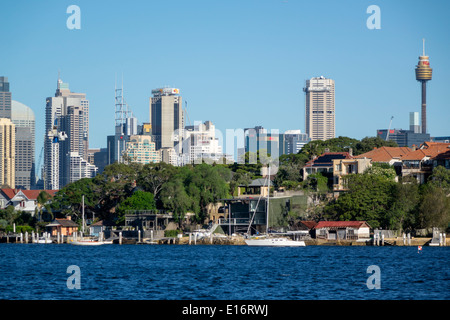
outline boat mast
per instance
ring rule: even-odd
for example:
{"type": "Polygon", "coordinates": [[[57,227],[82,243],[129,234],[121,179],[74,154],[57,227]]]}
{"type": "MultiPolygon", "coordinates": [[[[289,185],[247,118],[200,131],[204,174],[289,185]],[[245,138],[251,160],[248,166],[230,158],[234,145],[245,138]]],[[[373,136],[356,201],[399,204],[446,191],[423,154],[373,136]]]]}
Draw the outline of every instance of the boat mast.
{"type": "MultiPolygon", "coordinates": [[[[255,217],[257,209],[259,205],[260,201],[262,197],[261,191],[260,193],[260,197],[259,195],[258,201],[256,205],[254,211],[253,209],[253,214],[251,220],[250,220],[247,232],[247,236],[250,236],[251,235],[250,228],[251,230],[251,226],[255,217]]],[[[264,185],[266,184],[264,181],[264,185]]]]}
{"type": "Polygon", "coordinates": [[[82,234],[84,234],[85,219],[84,214],[84,195],[82,195],[82,234]]]}
{"type": "Polygon", "coordinates": [[[270,189],[270,164],[269,162],[268,171],[268,189],[267,202],[267,206],[266,223],[266,232],[268,235],[269,221],[269,207],[270,189]]]}

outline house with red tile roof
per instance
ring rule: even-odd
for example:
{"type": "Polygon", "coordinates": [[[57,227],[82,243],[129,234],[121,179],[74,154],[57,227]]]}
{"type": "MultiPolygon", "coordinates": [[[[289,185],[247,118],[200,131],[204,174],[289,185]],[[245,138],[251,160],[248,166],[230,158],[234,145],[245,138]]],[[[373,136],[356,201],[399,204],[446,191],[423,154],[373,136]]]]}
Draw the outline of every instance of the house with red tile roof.
{"type": "MultiPolygon", "coordinates": [[[[435,164],[437,165],[442,159],[445,167],[445,159],[450,153],[450,143],[425,142],[420,148],[406,155],[402,156],[402,177],[414,177],[421,184],[426,183],[433,170],[435,164]]],[[[448,161],[447,164],[450,168],[450,164],[448,161]]]]}
{"type": "MultiPolygon", "coordinates": [[[[33,215],[38,204],[37,200],[38,196],[43,190],[25,190],[17,189],[4,188],[0,190],[0,209],[4,209],[12,204],[16,211],[22,211],[27,212],[33,215]]],[[[43,191],[47,192],[52,198],[58,190],[45,190],[43,191]]]]}
{"type": "Polygon", "coordinates": [[[376,148],[363,154],[354,157],[359,159],[366,158],[373,160],[371,162],[382,163],[386,163],[390,165],[394,165],[397,163],[401,163],[401,158],[406,155],[413,151],[413,149],[406,147],[388,147],[382,146],[384,147],[376,148]]]}
{"type": "Polygon", "coordinates": [[[370,225],[365,221],[319,221],[314,227],[316,239],[337,240],[370,240],[370,225]]]}

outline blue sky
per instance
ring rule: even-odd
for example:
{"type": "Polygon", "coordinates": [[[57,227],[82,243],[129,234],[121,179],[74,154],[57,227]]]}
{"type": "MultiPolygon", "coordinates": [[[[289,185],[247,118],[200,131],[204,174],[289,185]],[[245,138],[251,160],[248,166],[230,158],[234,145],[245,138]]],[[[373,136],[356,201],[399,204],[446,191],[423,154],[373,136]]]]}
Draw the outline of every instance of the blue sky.
{"type": "Polygon", "coordinates": [[[86,93],[90,103],[90,147],[106,147],[106,136],[114,133],[114,88],[116,75],[120,79],[123,73],[125,98],[140,122],[149,122],[149,99],[152,89],[167,85],[180,88],[183,99],[188,100],[188,111],[191,122],[210,120],[225,134],[225,130],[261,125],[268,129],[301,129],[304,133],[304,94],[302,90],[306,79],[321,75],[336,80],[336,135],[358,138],[375,135],[377,129],[388,127],[390,118],[395,116],[391,127],[409,129],[409,111],[420,111],[420,85],[415,79],[414,69],[422,50],[422,38],[426,38],[426,49],[433,72],[433,80],[428,83],[427,112],[429,133],[433,136],[449,135],[450,103],[448,97],[450,58],[450,1],[373,0],[331,1],[268,0],[112,1],[90,1],[64,0],[44,1],[2,0],[0,15],[2,42],[0,53],[0,76],[8,76],[13,98],[29,106],[35,111],[37,125],[36,158],[39,154],[44,134],[45,98],[55,94],[58,69],[64,82],[68,82],[72,91],[86,93]],[[73,3],[81,8],[81,30],[70,30],[66,27],[67,7],[73,3]],[[365,24],[370,15],[366,11],[369,5],[378,5],[381,10],[381,30],[369,30],[365,24]]]}

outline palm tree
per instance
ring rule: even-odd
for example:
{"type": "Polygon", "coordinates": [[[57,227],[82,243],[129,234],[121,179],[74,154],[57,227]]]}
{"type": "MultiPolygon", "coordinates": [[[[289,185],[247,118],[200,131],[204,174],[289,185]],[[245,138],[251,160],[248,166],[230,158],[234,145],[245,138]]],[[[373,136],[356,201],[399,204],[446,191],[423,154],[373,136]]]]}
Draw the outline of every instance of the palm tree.
{"type": "Polygon", "coordinates": [[[42,210],[43,208],[51,197],[45,190],[44,190],[40,192],[37,198],[38,207],[39,215],[39,223],[41,220],[42,214],[42,210]]]}

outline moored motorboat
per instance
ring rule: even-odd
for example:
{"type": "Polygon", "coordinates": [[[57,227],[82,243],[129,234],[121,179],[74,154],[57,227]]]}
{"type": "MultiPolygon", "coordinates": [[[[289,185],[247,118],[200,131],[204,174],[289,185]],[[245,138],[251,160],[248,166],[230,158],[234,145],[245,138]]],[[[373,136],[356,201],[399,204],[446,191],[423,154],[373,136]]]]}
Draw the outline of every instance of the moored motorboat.
{"type": "Polygon", "coordinates": [[[104,241],[100,241],[97,239],[83,239],[81,240],[77,240],[70,242],[71,244],[75,245],[92,246],[96,246],[106,244],[104,241]]]}
{"type": "Polygon", "coordinates": [[[257,237],[250,239],[246,239],[245,242],[248,246],[263,246],[284,247],[302,247],[306,246],[306,245],[304,241],[297,241],[289,239],[282,237],[257,237]]]}

